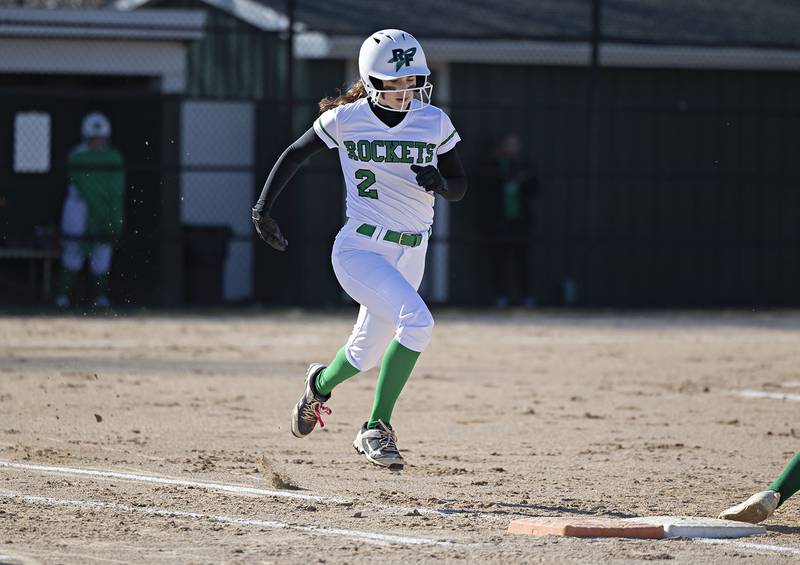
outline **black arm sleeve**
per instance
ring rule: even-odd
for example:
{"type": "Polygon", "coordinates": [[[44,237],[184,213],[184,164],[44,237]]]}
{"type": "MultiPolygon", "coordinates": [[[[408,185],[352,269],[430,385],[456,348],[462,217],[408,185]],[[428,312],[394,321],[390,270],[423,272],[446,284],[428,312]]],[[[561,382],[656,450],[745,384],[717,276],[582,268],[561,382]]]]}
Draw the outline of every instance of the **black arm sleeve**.
{"type": "Polygon", "coordinates": [[[255,207],[259,212],[270,212],[278,196],[307,158],[327,148],[326,144],[321,140],[312,127],[286,149],[277,160],[266,181],[255,207]]]}
{"type": "Polygon", "coordinates": [[[459,155],[456,149],[454,148],[449,151],[438,156],[438,167],[440,174],[447,180],[447,191],[444,197],[449,201],[458,201],[463,198],[467,190],[467,178],[459,155]]]}

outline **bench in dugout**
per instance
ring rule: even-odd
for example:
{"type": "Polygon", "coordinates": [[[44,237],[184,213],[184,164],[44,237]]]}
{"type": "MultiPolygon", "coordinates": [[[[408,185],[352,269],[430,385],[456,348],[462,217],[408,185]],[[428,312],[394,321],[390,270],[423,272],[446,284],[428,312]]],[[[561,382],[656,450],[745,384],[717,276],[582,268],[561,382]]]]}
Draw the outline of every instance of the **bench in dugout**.
{"type": "Polygon", "coordinates": [[[0,262],[17,261],[28,261],[28,284],[23,283],[8,276],[6,269],[0,269],[0,286],[28,293],[34,300],[38,297],[46,301],[50,301],[54,263],[60,260],[61,252],[57,249],[42,249],[27,247],[12,247],[6,248],[0,247],[0,262]]]}

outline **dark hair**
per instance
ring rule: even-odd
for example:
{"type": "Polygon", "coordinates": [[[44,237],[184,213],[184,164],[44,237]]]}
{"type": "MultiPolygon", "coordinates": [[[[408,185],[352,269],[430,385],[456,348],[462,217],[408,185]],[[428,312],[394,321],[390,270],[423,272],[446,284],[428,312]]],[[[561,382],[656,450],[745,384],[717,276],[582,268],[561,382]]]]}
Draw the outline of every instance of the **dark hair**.
{"type": "Polygon", "coordinates": [[[320,113],[339,106],[350,103],[367,96],[367,92],[363,83],[360,79],[353,83],[350,87],[344,94],[340,94],[336,97],[327,97],[320,100],[319,105],[320,113]]]}

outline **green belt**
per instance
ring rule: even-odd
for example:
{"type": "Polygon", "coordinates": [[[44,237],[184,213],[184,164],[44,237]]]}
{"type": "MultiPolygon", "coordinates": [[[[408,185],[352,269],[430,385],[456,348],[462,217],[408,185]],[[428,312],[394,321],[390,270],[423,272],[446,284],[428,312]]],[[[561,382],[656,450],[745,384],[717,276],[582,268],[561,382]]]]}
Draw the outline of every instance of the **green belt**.
{"type": "MultiPolygon", "coordinates": [[[[422,244],[423,239],[423,235],[418,233],[403,233],[391,230],[387,230],[384,235],[383,240],[410,247],[416,247],[422,244]]],[[[369,237],[372,237],[377,229],[377,226],[365,223],[359,226],[356,230],[356,232],[369,237]]],[[[432,231],[429,227],[428,232],[429,237],[432,231]]]]}

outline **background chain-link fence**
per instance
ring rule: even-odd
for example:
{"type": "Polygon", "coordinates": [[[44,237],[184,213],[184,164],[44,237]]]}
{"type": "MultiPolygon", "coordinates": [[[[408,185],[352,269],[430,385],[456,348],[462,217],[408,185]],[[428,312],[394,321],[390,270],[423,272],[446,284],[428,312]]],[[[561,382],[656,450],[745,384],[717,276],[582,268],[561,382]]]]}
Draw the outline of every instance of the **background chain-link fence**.
{"type": "Polygon", "coordinates": [[[36,11],[19,8],[0,9],[0,39],[8,62],[0,65],[0,300],[5,304],[48,301],[56,285],[61,209],[68,185],[68,154],[80,141],[81,120],[89,111],[102,110],[113,124],[112,142],[124,156],[127,181],[125,230],[117,242],[112,272],[112,301],[135,305],[214,303],[337,305],[344,300],[329,265],[330,243],[343,219],[343,184],[334,151],[313,158],[285,191],[274,211],[290,240],[290,253],[279,254],[256,239],[248,212],[278,154],[313,123],[320,97],[334,95],[357,78],[357,51],[365,35],[383,27],[401,27],[415,34],[425,49],[433,73],[434,103],[449,112],[463,140],[457,147],[471,180],[468,196],[457,204],[438,203],[423,294],[433,302],[475,305],[516,303],[533,305],[640,306],[798,305],[800,200],[794,155],[800,143],[800,46],[796,37],[800,8],[788,1],[714,3],[698,1],[508,2],[490,6],[477,2],[408,2],[402,15],[394,5],[364,7],[353,1],[261,0],[230,11],[199,0],[118,3],[115,10],[36,11]]]}

